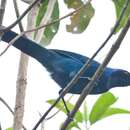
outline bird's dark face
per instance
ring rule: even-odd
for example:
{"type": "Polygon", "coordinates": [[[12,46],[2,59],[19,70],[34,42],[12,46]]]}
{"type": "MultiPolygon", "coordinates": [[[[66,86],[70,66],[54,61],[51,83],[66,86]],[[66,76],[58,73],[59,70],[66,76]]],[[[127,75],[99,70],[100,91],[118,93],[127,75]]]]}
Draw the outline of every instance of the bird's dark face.
{"type": "Polygon", "coordinates": [[[130,73],[128,71],[122,70],[116,70],[116,71],[111,74],[113,75],[111,75],[109,80],[108,81],[109,88],[111,86],[112,87],[116,87],[129,86],[130,84],[130,73]]]}

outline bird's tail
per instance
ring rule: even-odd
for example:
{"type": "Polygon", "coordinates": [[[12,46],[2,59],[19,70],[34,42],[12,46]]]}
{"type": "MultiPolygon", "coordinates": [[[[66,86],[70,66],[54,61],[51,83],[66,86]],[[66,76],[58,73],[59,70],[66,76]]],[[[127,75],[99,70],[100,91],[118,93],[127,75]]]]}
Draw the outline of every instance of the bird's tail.
{"type": "MultiPolygon", "coordinates": [[[[52,63],[53,61],[56,57],[56,55],[52,53],[55,53],[51,51],[43,47],[42,47],[34,42],[35,41],[30,40],[27,38],[23,36],[24,37],[21,37],[17,40],[14,42],[13,46],[20,50],[26,54],[36,59],[46,68],[51,71],[52,63]]],[[[3,35],[1,40],[7,43],[9,43],[13,38],[17,36],[18,35],[14,32],[10,30],[6,32],[3,35]]]]}

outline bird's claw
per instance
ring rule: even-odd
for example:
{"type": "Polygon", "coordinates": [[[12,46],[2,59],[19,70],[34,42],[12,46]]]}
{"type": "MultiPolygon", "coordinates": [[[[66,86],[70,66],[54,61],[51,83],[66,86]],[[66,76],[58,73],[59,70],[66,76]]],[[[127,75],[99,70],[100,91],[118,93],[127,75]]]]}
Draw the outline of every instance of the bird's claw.
{"type": "Polygon", "coordinates": [[[87,80],[91,81],[91,78],[89,77],[81,76],[80,78],[85,79],[89,79],[87,80]]]}
{"type": "Polygon", "coordinates": [[[70,121],[74,121],[74,119],[70,116],[70,112],[67,112],[67,117],[68,117],[70,121]]]}

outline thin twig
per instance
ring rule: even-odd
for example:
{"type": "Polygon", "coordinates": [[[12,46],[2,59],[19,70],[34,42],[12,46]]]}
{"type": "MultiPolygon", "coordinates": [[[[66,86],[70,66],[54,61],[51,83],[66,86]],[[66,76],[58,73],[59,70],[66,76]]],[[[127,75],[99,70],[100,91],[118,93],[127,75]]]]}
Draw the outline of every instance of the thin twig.
{"type": "Polygon", "coordinates": [[[0,32],[2,32],[7,31],[11,29],[19,23],[19,21],[21,21],[24,17],[34,6],[35,5],[41,0],[36,0],[30,4],[28,8],[24,11],[22,15],[20,16],[19,17],[16,21],[7,27],[5,28],[0,28],[0,32]]]}
{"type": "MultiPolygon", "coordinates": [[[[46,125],[44,125],[46,120],[44,120],[41,124],[41,129],[39,130],[44,130],[44,126],[46,125]]],[[[42,114],[39,112],[38,112],[40,117],[42,117],[42,114]]]]}
{"type": "MultiPolygon", "coordinates": [[[[1,26],[2,24],[5,11],[6,4],[7,0],[1,0],[0,7],[0,27],[1,25],[0,29],[3,27],[1,26]]],[[[0,32],[0,39],[2,37],[3,33],[4,32],[0,32]]]]}
{"type": "MultiPolygon", "coordinates": [[[[13,0],[14,7],[17,19],[18,17],[19,19],[20,15],[18,7],[17,0],[13,0]]],[[[19,21],[18,23],[20,31],[21,32],[25,31],[24,30],[22,23],[22,21],[19,21]]]]}
{"type": "Polygon", "coordinates": [[[99,52],[106,44],[112,36],[116,30],[119,25],[122,18],[123,17],[126,10],[128,6],[129,0],[127,0],[124,7],[121,12],[120,16],[115,25],[112,31],[108,36],[106,39],[100,47],[96,52],[84,65],[74,77],[68,84],[65,88],[60,94],[60,95],[54,103],[55,104],[51,104],[53,105],[48,109],[37,123],[32,130],[36,130],[40,123],[45,119],[48,114],[59,101],[62,97],[64,97],[67,92],[68,94],[68,92],[73,85],[74,87],[74,85],[78,80],[81,75],[86,71],[86,67],[87,69],[90,65],[92,61],[99,52]]]}
{"type": "Polygon", "coordinates": [[[14,113],[10,106],[8,104],[4,99],[0,97],[0,100],[7,108],[12,114],[13,116],[14,114],[14,113]]]}
{"type": "Polygon", "coordinates": [[[22,35],[23,37],[24,33],[22,33],[20,34],[11,40],[7,46],[4,50],[4,51],[1,52],[0,55],[1,56],[8,50],[10,46],[14,44],[16,40],[17,41],[22,35]]]}
{"type": "Polygon", "coordinates": [[[33,0],[20,0],[28,4],[30,4],[32,1],[33,0]]]}
{"type": "MultiPolygon", "coordinates": [[[[48,117],[44,120],[49,120],[53,118],[55,116],[61,111],[65,108],[64,103],[63,106],[60,107],[59,110],[57,110],[54,114],[49,117],[48,117]]],[[[67,101],[68,103],[70,101],[73,96],[72,94],[67,101]]]]}
{"type": "Polygon", "coordinates": [[[127,22],[125,26],[118,37],[116,41],[111,48],[109,52],[103,62],[98,68],[91,80],[86,86],[83,90],[78,100],[75,105],[74,109],[70,112],[70,114],[65,121],[61,127],[61,129],[59,130],[65,130],[69,124],[72,120],[79,108],[86,97],[91,91],[94,87],[96,87],[97,82],[103,73],[105,69],[105,68],[112,58],[117,51],[120,47],[121,44],[129,29],[130,25],[130,17],[129,17],[127,22]]]}
{"type": "MultiPolygon", "coordinates": [[[[64,96],[66,92],[65,93],[61,94],[61,97],[64,96]]],[[[48,24],[48,26],[52,23],[48,24]]],[[[55,23],[56,21],[53,22],[55,23]]],[[[21,35],[22,36],[23,34],[21,35]]],[[[62,18],[61,19],[62,20],[62,18]]],[[[72,12],[73,13],[73,12],[72,12]]],[[[68,17],[68,16],[67,17],[68,17]]],[[[53,23],[52,24],[53,24],[53,23]]],[[[40,29],[40,28],[39,29],[40,29]]],[[[30,30],[31,31],[31,30],[30,30]]]]}
{"type": "MultiPolygon", "coordinates": [[[[62,20],[63,20],[68,17],[72,15],[80,10],[85,7],[86,7],[86,5],[90,3],[92,0],[88,0],[88,2],[84,5],[81,6],[75,10],[64,16],[51,22],[44,25],[39,26],[35,28],[27,30],[28,31],[24,31],[20,34],[13,39],[15,40],[12,39],[4,50],[4,51],[1,52],[0,55],[1,56],[8,50],[11,45],[13,45],[13,42],[14,44],[16,40],[17,40],[25,34],[28,33],[35,31],[36,31],[45,27],[51,26],[52,25],[62,20]]],[[[2,28],[4,29],[0,29],[0,31],[3,30],[7,29],[4,27],[2,28]]]]}
{"type": "Polygon", "coordinates": [[[1,0],[0,7],[0,25],[2,25],[4,15],[6,4],[7,0],[1,0]]]}
{"type": "Polygon", "coordinates": [[[56,105],[59,101],[60,101],[61,97],[60,95],[57,99],[50,107],[39,120],[35,125],[32,130],[36,130],[40,124],[40,123],[44,121],[46,117],[49,113],[56,105]]]}
{"type": "MultiPolygon", "coordinates": [[[[13,111],[6,101],[2,98],[0,96],[0,101],[4,104],[11,113],[14,117],[14,112],[13,111]]],[[[27,130],[24,125],[22,125],[23,129],[26,130],[27,130]]]]}

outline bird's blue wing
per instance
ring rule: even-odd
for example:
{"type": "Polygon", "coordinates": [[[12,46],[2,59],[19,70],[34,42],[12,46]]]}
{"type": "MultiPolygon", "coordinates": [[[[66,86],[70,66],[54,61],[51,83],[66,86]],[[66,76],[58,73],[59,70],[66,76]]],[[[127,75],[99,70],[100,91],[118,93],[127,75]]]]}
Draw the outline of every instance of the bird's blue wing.
{"type": "Polygon", "coordinates": [[[52,49],[50,50],[54,51],[60,55],[64,56],[65,57],[72,58],[70,59],[77,60],[78,62],[82,62],[84,64],[89,58],[85,56],[78,54],[77,54],[73,52],[61,50],[56,49],[52,49]]]}
{"type": "MultiPolygon", "coordinates": [[[[62,55],[62,56],[70,58],[76,60],[77,62],[81,62],[83,64],[90,58],[87,57],[73,52],[61,50],[55,49],[49,49],[53,51],[54,51],[60,55],[62,55]]],[[[98,62],[93,60],[92,63],[92,64],[99,65],[99,63],[98,62]]]]}

